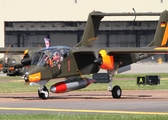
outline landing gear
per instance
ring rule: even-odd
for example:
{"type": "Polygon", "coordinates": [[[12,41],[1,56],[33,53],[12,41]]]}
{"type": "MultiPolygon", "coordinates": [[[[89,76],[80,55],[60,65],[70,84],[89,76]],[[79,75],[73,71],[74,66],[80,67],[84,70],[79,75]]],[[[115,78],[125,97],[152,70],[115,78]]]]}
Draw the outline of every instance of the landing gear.
{"type": "Polygon", "coordinates": [[[121,86],[115,85],[117,86],[114,86],[111,92],[112,92],[113,99],[114,98],[120,98],[122,93],[122,91],[120,87],[121,86]]]}
{"type": "Polygon", "coordinates": [[[115,98],[120,98],[122,94],[122,90],[121,90],[120,86],[117,85],[112,88],[112,82],[115,70],[109,70],[107,71],[109,75],[109,85],[107,89],[109,91],[112,93],[112,97],[115,98]]]}
{"type": "Polygon", "coordinates": [[[50,98],[49,97],[49,92],[46,86],[42,85],[41,85],[38,90],[38,94],[39,98],[46,99],[50,98]]]}

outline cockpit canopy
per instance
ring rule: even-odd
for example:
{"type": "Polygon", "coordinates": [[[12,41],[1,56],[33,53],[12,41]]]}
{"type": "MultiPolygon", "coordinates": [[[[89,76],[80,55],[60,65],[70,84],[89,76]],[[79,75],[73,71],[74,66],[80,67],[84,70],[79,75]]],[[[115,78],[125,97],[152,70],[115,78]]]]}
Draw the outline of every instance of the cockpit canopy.
{"type": "Polygon", "coordinates": [[[33,54],[31,65],[37,65],[44,66],[49,63],[46,62],[50,60],[50,62],[60,62],[67,57],[70,52],[70,48],[65,46],[55,46],[53,47],[45,48],[38,51],[34,53],[34,56],[33,54]]]}

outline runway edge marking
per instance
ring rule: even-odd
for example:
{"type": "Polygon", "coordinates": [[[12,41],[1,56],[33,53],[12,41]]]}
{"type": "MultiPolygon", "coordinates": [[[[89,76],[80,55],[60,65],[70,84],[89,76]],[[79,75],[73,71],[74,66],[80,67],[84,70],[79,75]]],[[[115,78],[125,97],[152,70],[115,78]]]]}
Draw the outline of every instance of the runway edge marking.
{"type": "Polygon", "coordinates": [[[168,115],[168,112],[140,112],[136,111],[138,112],[132,111],[123,111],[107,110],[87,110],[73,109],[74,110],[70,109],[59,109],[43,108],[16,108],[4,107],[0,107],[0,110],[16,110],[20,111],[18,110],[37,111],[44,111],[59,112],[76,112],[91,113],[117,113],[124,114],[122,113],[127,114],[153,114],[157,115],[155,114],[160,115],[168,115]]]}

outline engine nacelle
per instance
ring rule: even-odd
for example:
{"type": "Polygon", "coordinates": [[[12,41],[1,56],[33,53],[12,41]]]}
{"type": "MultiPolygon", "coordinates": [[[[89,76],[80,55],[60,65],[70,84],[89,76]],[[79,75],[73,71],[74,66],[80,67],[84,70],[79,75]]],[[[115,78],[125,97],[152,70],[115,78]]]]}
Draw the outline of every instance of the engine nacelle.
{"type": "Polygon", "coordinates": [[[100,66],[100,68],[107,70],[113,70],[114,68],[114,57],[112,56],[107,55],[106,51],[104,50],[102,50],[98,53],[100,54],[102,58],[102,62],[100,66]]]}
{"type": "Polygon", "coordinates": [[[24,57],[21,61],[22,65],[27,66],[31,64],[31,58],[29,57],[25,58],[24,57]]]}
{"type": "Polygon", "coordinates": [[[55,84],[50,87],[50,91],[53,93],[62,93],[71,91],[81,89],[86,87],[90,84],[96,81],[94,79],[84,78],[74,78],[73,80],[69,80],[62,82],[57,83],[55,84]]]}
{"type": "Polygon", "coordinates": [[[31,65],[31,59],[29,54],[29,50],[25,50],[23,55],[23,59],[21,61],[22,65],[27,66],[31,65]]]}

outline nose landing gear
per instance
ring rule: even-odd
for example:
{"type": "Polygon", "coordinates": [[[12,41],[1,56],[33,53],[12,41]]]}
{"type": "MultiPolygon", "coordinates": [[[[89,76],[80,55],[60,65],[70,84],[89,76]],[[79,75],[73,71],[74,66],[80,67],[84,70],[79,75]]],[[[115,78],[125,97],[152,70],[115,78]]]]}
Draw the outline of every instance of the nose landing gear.
{"type": "Polygon", "coordinates": [[[43,86],[40,86],[38,90],[38,94],[39,98],[46,99],[50,98],[49,97],[49,92],[47,88],[48,87],[41,85],[43,86]]]}

